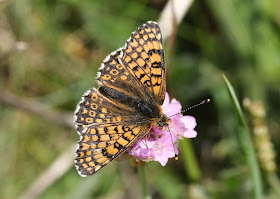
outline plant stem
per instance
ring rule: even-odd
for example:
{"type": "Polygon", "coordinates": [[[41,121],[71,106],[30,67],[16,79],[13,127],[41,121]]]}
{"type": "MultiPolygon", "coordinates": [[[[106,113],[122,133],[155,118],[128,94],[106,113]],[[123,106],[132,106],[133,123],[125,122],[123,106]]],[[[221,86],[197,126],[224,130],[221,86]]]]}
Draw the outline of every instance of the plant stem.
{"type": "Polygon", "coordinates": [[[180,141],[181,150],[183,158],[185,169],[185,170],[187,174],[191,180],[196,182],[200,180],[201,178],[201,174],[200,169],[198,166],[197,160],[194,154],[194,153],[191,141],[188,139],[184,139],[180,141]]]}
{"type": "Polygon", "coordinates": [[[142,192],[142,198],[145,199],[151,199],[151,197],[149,193],[148,187],[147,174],[146,170],[146,166],[144,165],[139,164],[138,169],[138,173],[141,186],[142,192]]]}

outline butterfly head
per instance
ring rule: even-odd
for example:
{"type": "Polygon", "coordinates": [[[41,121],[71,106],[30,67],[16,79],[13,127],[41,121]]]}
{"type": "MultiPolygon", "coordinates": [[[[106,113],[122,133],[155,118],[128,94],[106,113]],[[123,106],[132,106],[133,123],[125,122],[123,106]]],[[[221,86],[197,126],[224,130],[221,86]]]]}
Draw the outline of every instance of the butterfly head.
{"type": "Polygon", "coordinates": [[[165,114],[162,114],[158,121],[157,120],[157,125],[159,128],[163,128],[164,126],[168,126],[168,125],[170,121],[170,118],[169,120],[165,114]]]}

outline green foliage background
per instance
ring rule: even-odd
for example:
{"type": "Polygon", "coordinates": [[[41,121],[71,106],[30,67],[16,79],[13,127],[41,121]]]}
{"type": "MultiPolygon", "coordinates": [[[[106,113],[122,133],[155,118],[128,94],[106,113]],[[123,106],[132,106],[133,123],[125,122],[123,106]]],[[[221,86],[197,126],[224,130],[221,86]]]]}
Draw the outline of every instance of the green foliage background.
{"type": "MultiPolygon", "coordinates": [[[[280,148],[280,113],[280,2],[276,0],[267,1],[217,0],[196,0],[183,20],[178,27],[174,53],[170,55],[167,40],[165,46],[167,63],[172,63],[168,69],[168,83],[169,93],[178,100],[185,108],[207,98],[211,98],[211,103],[192,110],[187,113],[196,117],[198,138],[190,140],[184,140],[181,144],[182,154],[178,161],[170,160],[165,168],[158,163],[147,163],[147,172],[150,192],[154,198],[202,198],[252,198],[252,185],[244,151],[241,147],[236,114],[222,77],[224,72],[233,85],[241,105],[244,98],[261,101],[264,105],[267,114],[263,122],[268,129],[272,142],[268,139],[267,145],[273,144],[276,156],[280,148]]],[[[48,106],[55,110],[72,114],[82,94],[89,88],[96,86],[94,79],[102,60],[111,52],[122,46],[136,28],[146,21],[157,20],[166,2],[162,0],[114,1],[42,0],[38,1],[24,0],[19,1],[5,0],[0,2],[0,92],[9,91],[24,99],[32,99],[48,106]],[[5,52],[13,48],[16,41],[24,41],[29,45],[27,49],[4,57],[5,52]]],[[[78,136],[74,129],[44,119],[4,103],[0,102],[0,188],[1,198],[18,198],[40,174],[46,169],[73,143],[78,141],[78,136]]],[[[140,184],[137,175],[137,171],[126,161],[119,162],[115,161],[93,176],[86,178],[81,178],[73,167],[38,197],[42,199],[55,198],[141,198],[140,184]]],[[[280,197],[277,191],[279,171],[266,171],[260,161],[261,173],[265,196],[272,199],[280,197]]],[[[249,130],[253,129],[252,118],[244,111],[249,130]]],[[[277,166],[280,162],[279,156],[272,160],[277,166]]]]}

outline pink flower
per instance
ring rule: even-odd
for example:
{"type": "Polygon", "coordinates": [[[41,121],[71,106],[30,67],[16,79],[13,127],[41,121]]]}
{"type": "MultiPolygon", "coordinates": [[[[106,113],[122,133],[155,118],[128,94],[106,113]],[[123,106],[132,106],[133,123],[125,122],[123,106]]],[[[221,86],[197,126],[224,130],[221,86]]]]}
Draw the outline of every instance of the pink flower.
{"type": "Polygon", "coordinates": [[[193,138],[197,136],[197,133],[194,129],[196,125],[196,121],[194,117],[190,116],[183,116],[180,114],[182,106],[175,98],[170,103],[170,99],[168,93],[166,92],[165,100],[162,106],[163,113],[170,119],[169,128],[165,127],[162,129],[160,129],[155,126],[152,127],[151,130],[147,136],[137,142],[132,148],[129,153],[129,154],[133,156],[138,160],[145,161],[145,162],[152,161],[158,161],[162,166],[166,165],[169,158],[175,157],[175,153],[178,154],[178,150],[177,147],[178,143],[178,139],[189,138],[193,138]]]}
{"type": "Polygon", "coordinates": [[[155,153],[154,161],[156,161],[160,162],[161,165],[164,166],[166,165],[169,158],[171,158],[175,157],[175,151],[174,151],[175,149],[177,154],[178,153],[177,150],[172,142],[170,138],[170,135],[166,133],[164,133],[155,143],[153,147],[154,155],[155,153]]]}

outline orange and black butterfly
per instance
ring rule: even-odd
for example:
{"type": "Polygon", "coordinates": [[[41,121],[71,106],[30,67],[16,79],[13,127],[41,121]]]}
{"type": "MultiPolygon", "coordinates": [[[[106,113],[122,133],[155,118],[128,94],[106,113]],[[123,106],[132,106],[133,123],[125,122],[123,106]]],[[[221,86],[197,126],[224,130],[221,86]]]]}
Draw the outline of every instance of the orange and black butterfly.
{"type": "Polygon", "coordinates": [[[100,86],[96,89],[91,89],[85,92],[77,106],[75,113],[76,128],[80,137],[77,150],[77,155],[75,161],[76,167],[79,174],[84,177],[95,173],[134,145],[137,141],[145,136],[150,130],[153,124],[161,127],[168,124],[168,119],[163,113],[161,107],[165,98],[166,86],[166,75],[161,30],[157,23],[150,21],[138,28],[127,41],[124,47],[117,50],[106,57],[101,66],[97,76],[100,86]]]}

